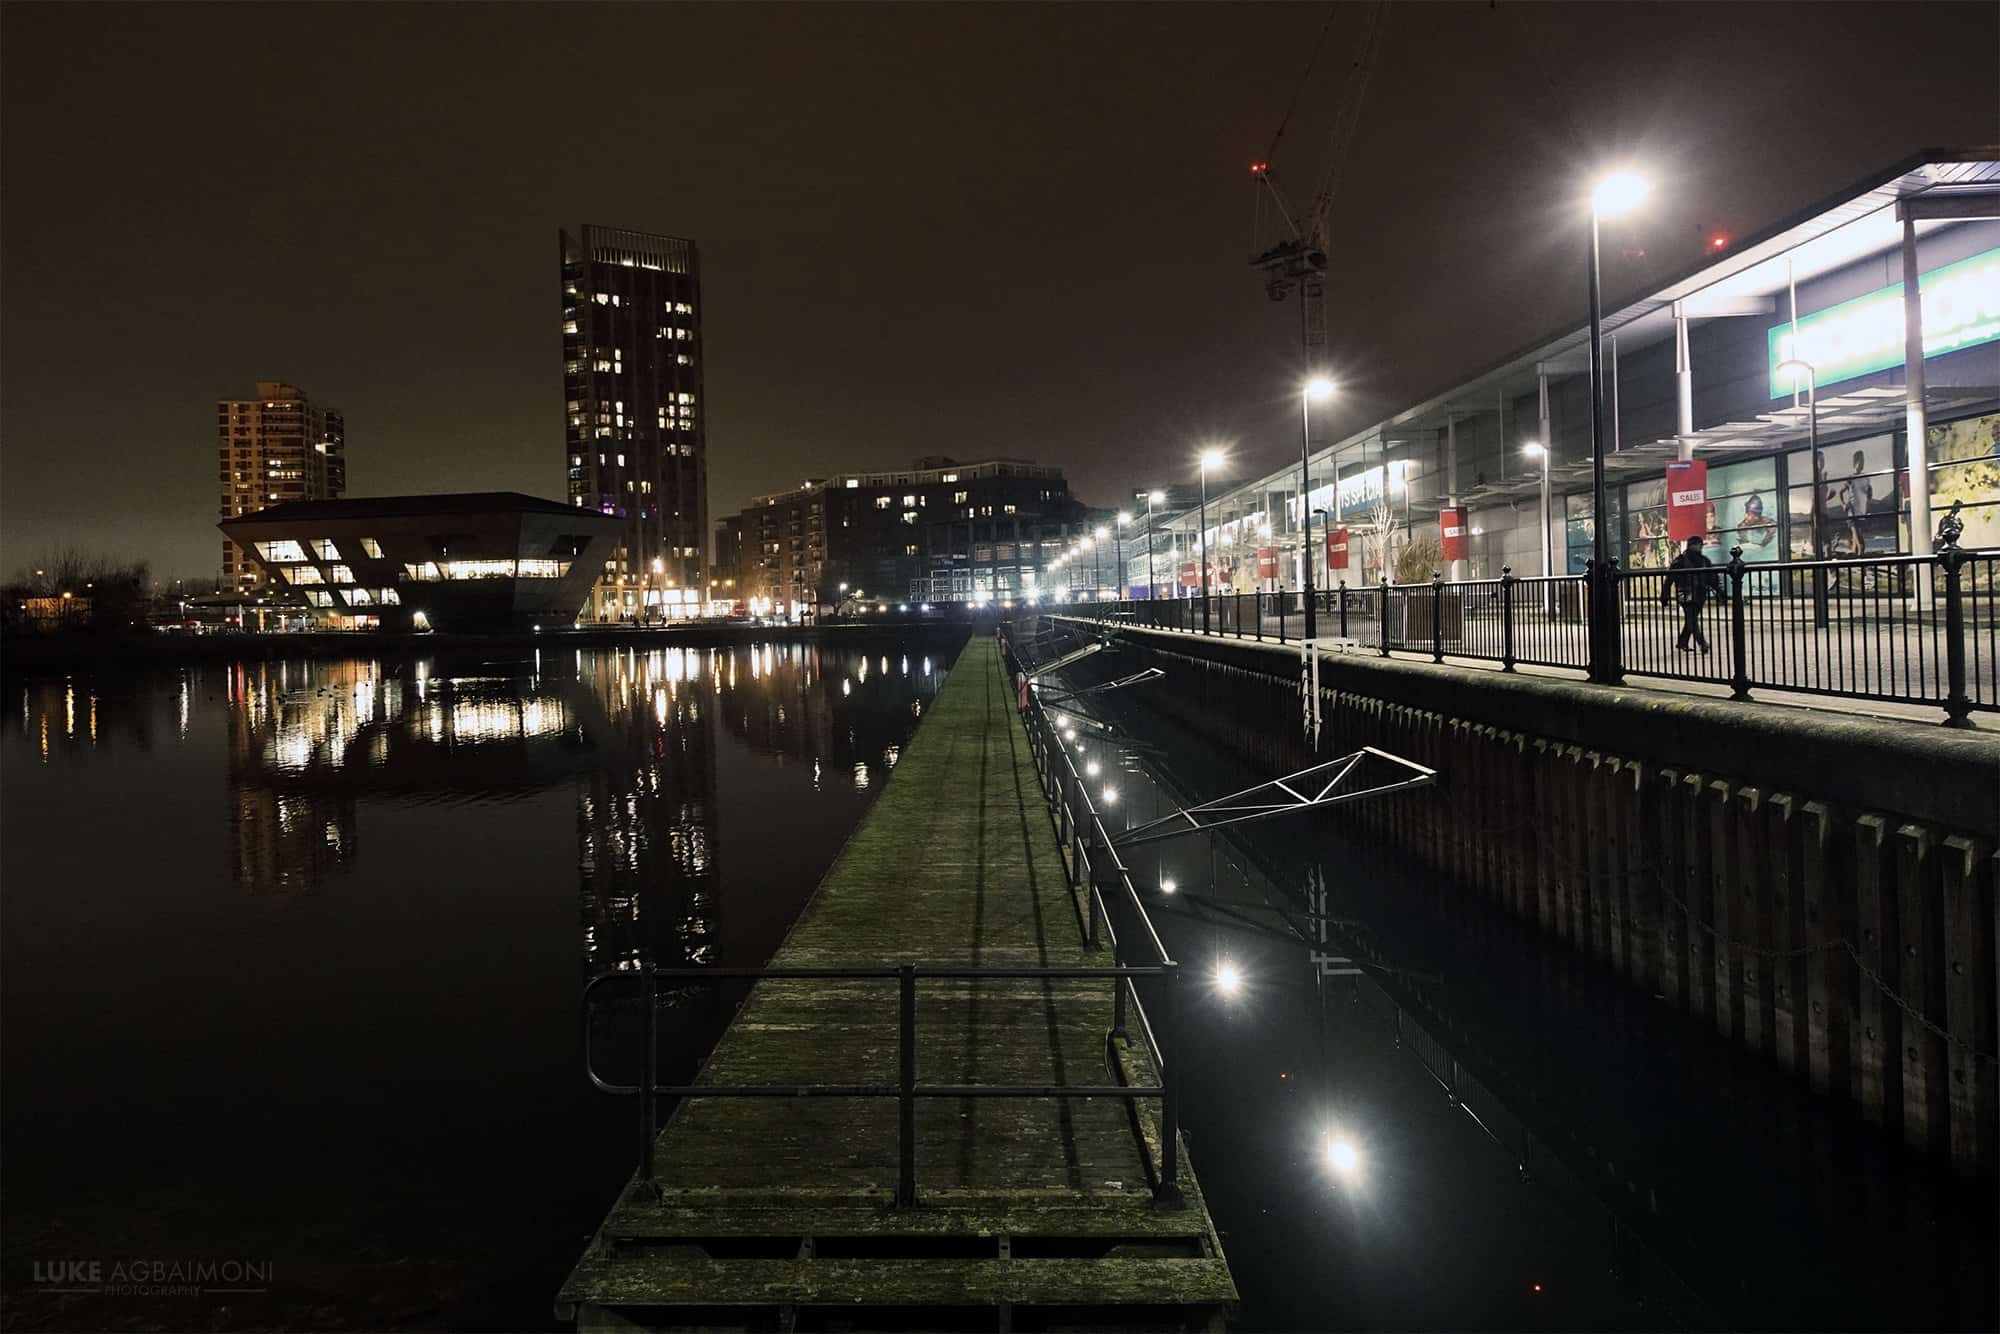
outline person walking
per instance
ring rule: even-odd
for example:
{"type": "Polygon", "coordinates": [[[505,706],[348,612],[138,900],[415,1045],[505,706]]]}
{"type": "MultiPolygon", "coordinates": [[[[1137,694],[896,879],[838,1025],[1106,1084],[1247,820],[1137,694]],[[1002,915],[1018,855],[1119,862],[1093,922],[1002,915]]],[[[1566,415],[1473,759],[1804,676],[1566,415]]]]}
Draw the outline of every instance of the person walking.
{"type": "Polygon", "coordinates": [[[1701,552],[1702,537],[1692,535],[1686,539],[1685,550],[1672,561],[1663,585],[1662,601],[1671,605],[1677,602],[1683,613],[1683,623],[1675,645],[1679,651],[1708,653],[1712,650],[1699,619],[1709,595],[1721,591],[1720,576],[1712,572],[1714,564],[1701,552]]]}

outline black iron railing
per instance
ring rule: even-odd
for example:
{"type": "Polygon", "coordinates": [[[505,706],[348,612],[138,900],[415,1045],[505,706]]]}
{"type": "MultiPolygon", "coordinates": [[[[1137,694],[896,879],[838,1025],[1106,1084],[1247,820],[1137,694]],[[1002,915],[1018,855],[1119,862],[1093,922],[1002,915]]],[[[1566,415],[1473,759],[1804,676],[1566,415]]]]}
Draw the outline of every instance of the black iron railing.
{"type": "MultiPolygon", "coordinates": [[[[1425,653],[1439,663],[1453,658],[1575,670],[1607,683],[1628,675],[1713,683],[1746,700],[1759,689],[1939,706],[1956,726],[1975,710],[2000,710],[2000,551],[1946,547],[1935,555],[1750,564],[1735,550],[1729,563],[1694,571],[1612,569],[1609,581],[1586,574],[1468,580],[1334,589],[1315,595],[1319,633],[1377,651],[1425,653]],[[1598,623],[1615,633],[1593,634],[1598,623]]],[[[1304,620],[1299,593],[1215,594],[1196,598],[1077,605],[1052,611],[1127,624],[1244,639],[1294,640],[1304,620]]]]}

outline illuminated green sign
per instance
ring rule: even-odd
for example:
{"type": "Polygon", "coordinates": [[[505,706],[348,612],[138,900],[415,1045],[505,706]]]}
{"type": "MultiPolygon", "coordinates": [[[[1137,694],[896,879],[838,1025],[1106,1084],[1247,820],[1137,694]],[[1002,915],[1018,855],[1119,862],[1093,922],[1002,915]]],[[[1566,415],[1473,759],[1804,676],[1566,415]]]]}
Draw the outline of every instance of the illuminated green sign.
{"type": "MultiPolygon", "coordinates": [[[[1767,333],[1770,397],[1788,397],[1794,390],[1794,372],[1778,370],[1781,363],[1796,357],[1812,365],[1820,387],[1901,365],[1905,360],[1902,287],[1896,283],[1798,319],[1795,335],[1790,321],[1771,327],[1767,333]]],[[[1926,358],[2000,340],[2000,247],[1920,275],[1918,285],[1922,311],[1924,354],[1926,358]]]]}

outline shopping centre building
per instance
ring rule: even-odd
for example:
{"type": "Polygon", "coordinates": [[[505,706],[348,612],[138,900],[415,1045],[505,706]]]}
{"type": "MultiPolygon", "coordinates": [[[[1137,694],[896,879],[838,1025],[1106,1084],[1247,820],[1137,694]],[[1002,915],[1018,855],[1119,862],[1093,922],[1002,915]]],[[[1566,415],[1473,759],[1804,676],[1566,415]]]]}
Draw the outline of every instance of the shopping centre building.
{"type": "MultiPolygon", "coordinates": [[[[1710,559],[1724,561],[1738,547],[1747,563],[1928,550],[1938,518],[1962,501],[1965,546],[2000,547],[2000,148],[1920,153],[1712,257],[1684,277],[1603,311],[1604,445],[1610,552],[1624,569],[1660,567],[1670,559],[1668,464],[1678,509],[1692,508],[1710,559]],[[1922,341],[1905,339],[1905,272],[1917,274],[1922,341]],[[1808,447],[1817,417],[1818,475],[1808,447]],[[1919,531],[1911,531],[1913,466],[1919,531]]],[[[1309,475],[1315,586],[1373,584],[1413,539],[1439,538],[1447,578],[1581,572],[1594,545],[1588,326],[1569,329],[1311,455],[1309,475]]],[[[1209,496],[1205,521],[1194,511],[1160,522],[1155,553],[1140,532],[1125,542],[1127,595],[1149,597],[1154,568],[1162,596],[1195,592],[1204,521],[1211,586],[1221,592],[1300,587],[1299,464],[1209,496]]],[[[1578,289],[1583,288],[1583,228],[1579,228],[1578,289]]]]}

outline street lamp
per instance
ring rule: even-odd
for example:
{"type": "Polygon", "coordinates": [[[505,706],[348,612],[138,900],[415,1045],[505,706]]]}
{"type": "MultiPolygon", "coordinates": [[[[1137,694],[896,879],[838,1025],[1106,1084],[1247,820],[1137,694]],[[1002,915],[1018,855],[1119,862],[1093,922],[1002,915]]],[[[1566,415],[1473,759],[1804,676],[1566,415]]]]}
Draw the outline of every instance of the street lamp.
{"type": "Polygon", "coordinates": [[[1129,512],[1121,511],[1115,517],[1114,542],[1114,576],[1117,580],[1118,597],[1114,601],[1122,601],[1126,586],[1124,582],[1125,576],[1122,553],[1122,530],[1132,522],[1132,516],[1129,512]]]}
{"type": "Polygon", "coordinates": [[[1593,477],[1593,576],[1598,585],[1591,605],[1595,610],[1591,632],[1597,636],[1597,651],[1591,655],[1592,677],[1601,682],[1616,682],[1621,676],[1617,660],[1619,648],[1617,586],[1609,565],[1603,436],[1603,406],[1604,400],[1601,329],[1600,220],[1630,211],[1644,200],[1650,187],[1644,179],[1626,170],[1604,177],[1592,191],[1588,276],[1589,322],[1589,375],[1593,477]]]}
{"type": "MultiPolygon", "coordinates": [[[[1812,481],[1811,518],[1811,536],[1814,562],[1825,561],[1822,512],[1823,504],[1823,488],[1820,470],[1820,452],[1817,426],[1816,371],[1813,365],[1802,359],[1794,357],[1780,362],[1777,371],[1791,371],[1795,385],[1798,375],[1803,373],[1807,381],[1808,423],[1808,464],[1812,481]]],[[[1825,569],[1816,567],[1813,578],[1815,626],[1822,627],[1828,624],[1825,569]]]]}
{"type": "Polygon", "coordinates": [[[1545,578],[1552,574],[1551,511],[1552,505],[1550,468],[1551,456],[1547,447],[1539,442],[1529,441],[1522,446],[1523,454],[1541,463],[1540,514],[1542,573],[1545,578]]]}
{"type": "Polygon", "coordinates": [[[1159,590],[1154,555],[1156,529],[1154,521],[1154,504],[1163,503],[1165,498],[1163,492],[1155,490],[1149,492],[1146,497],[1148,586],[1150,599],[1157,600],[1159,596],[1159,590]]]}
{"type": "Polygon", "coordinates": [[[1203,634],[1210,632],[1210,613],[1209,602],[1210,584],[1206,542],[1206,479],[1208,471],[1221,465],[1224,457],[1219,449],[1204,450],[1200,457],[1200,513],[1199,518],[1200,564],[1203,634]]]}
{"type": "Polygon", "coordinates": [[[1311,543],[1310,477],[1309,466],[1310,403],[1316,400],[1324,402],[1331,399],[1335,391],[1333,383],[1325,377],[1314,377],[1304,385],[1301,396],[1302,421],[1300,502],[1302,525],[1302,580],[1304,607],[1304,635],[1309,642],[1316,636],[1313,577],[1314,556],[1311,543]]]}

